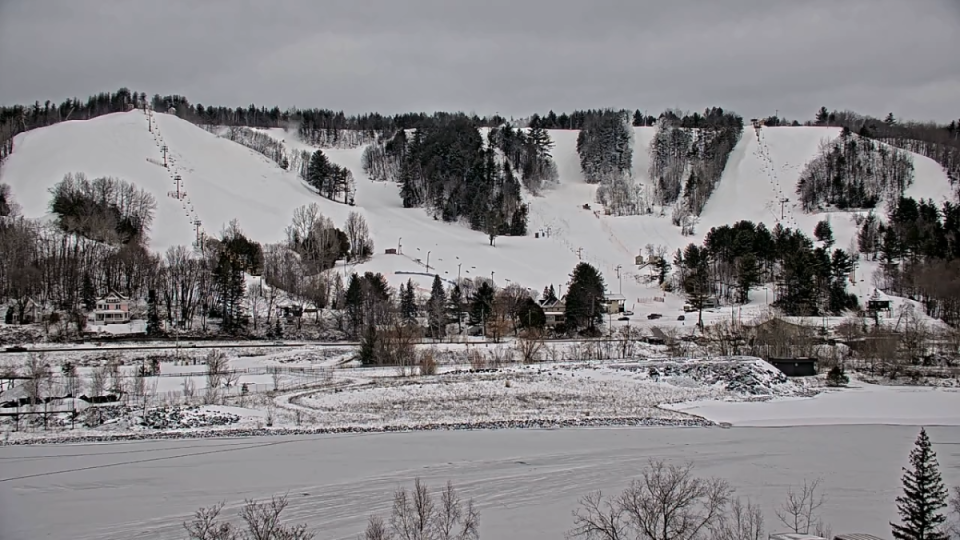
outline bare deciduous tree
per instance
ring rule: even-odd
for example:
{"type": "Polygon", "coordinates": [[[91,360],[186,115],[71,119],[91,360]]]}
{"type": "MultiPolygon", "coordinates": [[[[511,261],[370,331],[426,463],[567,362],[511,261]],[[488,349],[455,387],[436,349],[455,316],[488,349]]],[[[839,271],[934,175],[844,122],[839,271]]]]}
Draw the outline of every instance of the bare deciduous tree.
{"type": "Polygon", "coordinates": [[[240,529],[227,522],[221,521],[222,502],[210,507],[197,510],[192,521],[182,523],[190,540],[312,540],[316,534],[307,531],[305,523],[289,527],[281,522],[281,515],[288,504],[286,496],[275,496],[270,501],[260,502],[248,499],[238,514],[245,525],[240,529]]]}
{"type": "Polygon", "coordinates": [[[798,534],[809,534],[813,533],[820,535],[826,529],[819,516],[819,509],[826,500],[820,489],[821,479],[812,481],[804,480],[802,485],[798,488],[790,487],[783,503],[776,511],[777,518],[791,531],[798,534]]]}
{"type": "Polygon", "coordinates": [[[581,505],[574,513],[574,527],[568,534],[569,538],[591,540],[619,540],[629,538],[642,538],[650,540],[693,540],[706,537],[724,524],[724,512],[730,500],[732,490],[724,480],[716,478],[700,478],[693,475],[693,465],[669,465],[662,461],[651,460],[638,479],[633,481],[616,499],[605,500],[598,491],[581,499],[581,505]]]}
{"type": "Polygon", "coordinates": [[[24,375],[29,378],[25,385],[27,396],[31,401],[31,405],[35,405],[44,399],[46,391],[51,387],[53,374],[52,370],[43,353],[30,353],[27,358],[24,375]]]}
{"type": "Polygon", "coordinates": [[[472,499],[464,503],[460,498],[452,484],[448,482],[437,501],[427,486],[417,478],[411,491],[404,488],[398,489],[395,494],[389,525],[381,518],[371,517],[364,535],[365,540],[475,540],[479,538],[479,512],[474,506],[472,499]]]}
{"type": "Polygon", "coordinates": [[[374,247],[373,242],[370,236],[369,228],[363,216],[357,212],[351,211],[345,223],[345,232],[350,246],[351,258],[355,261],[362,261],[372,255],[374,247]]]}
{"type": "Polygon", "coordinates": [[[229,360],[225,353],[219,350],[215,349],[206,355],[205,361],[207,368],[206,374],[207,382],[207,387],[204,396],[204,404],[212,404],[216,402],[219,395],[219,390],[227,381],[229,369],[229,360]]]}
{"type": "Polygon", "coordinates": [[[719,540],[764,540],[764,522],[761,508],[748,499],[746,502],[738,498],[733,500],[720,528],[715,532],[714,539],[719,540]]]}

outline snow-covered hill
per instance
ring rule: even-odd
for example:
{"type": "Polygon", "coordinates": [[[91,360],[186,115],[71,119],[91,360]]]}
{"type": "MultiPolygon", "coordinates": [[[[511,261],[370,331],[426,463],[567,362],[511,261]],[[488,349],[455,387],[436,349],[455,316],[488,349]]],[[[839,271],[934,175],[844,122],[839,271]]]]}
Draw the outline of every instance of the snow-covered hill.
{"type": "MultiPolygon", "coordinates": [[[[349,168],[357,179],[356,208],[320,198],[298,178],[257,153],[168,114],[154,113],[155,132],[150,132],[148,116],[139,110],[85,121],[68,122],[20,134],[15,141],[15,151],[4,164],[2,174],[28,217],[47,215],[51,188],[68,172],[85,172],[88,177],[115,176],[135,183],[157,196],[158,208],[150,243],[156,251],[195,240],[195,219],[201,220],[203,231],[215,235],[235,217],[247,235],[260,242],[280,241],[296,207],[313,202],[339,226],[353,210],[363,213],[368,220],[376,246],[374,258],[354,270],[383,272],[394,286],[412,277],[426,290],[434,272],[451,281],[458,277],[492,276],[499,286],[515,283],[538,290],[551,283],[561,290],[579,259],[591,262],[603,272],[609,290],[625,294],[628,307],[641,315],[653,312],[678,314],[684,301],[639,281],[650,270],[638,270],[634,259],[647,244],[666,246],[672,252],[690,242],[698,242],[710,227],[745,219],[773,224],[781,218],[781,198],[795,199],[796,182],[805,164],[814,157],[822,141],[838,136],[836,128],[746,128],[710,201],[706,205],[693,237],[684,237],[666,215],[607,217],[595,202],[596,186],[584,184],[576,151],[577,130],[551,130],[561,183],[538,197],[531,197],[529,237],[500,237],[492,248],[485,235],[462,226],[435,220],[421,209],[403,209],[396,185],[369,181],[361,168],[362,149],[324,149],[331,161],[349,168]],[[174,189],[174,175],[180,175],[187,195],[182,201],[167,195],[174,189]],[[170,171],[155,163],[163,161],[162,146],[167,145],[170,171]],[[383,250],[400,246],[402,255],[386,255],[383,250]]],[[[942,169],[933,161],[914,154],[916,179],[907,194],[941,200],[951,192],[942,169]]],[[[635,127],[633,166],[637,180],[648,183],[649,144],[657,128],[635,127]]],[[[803,214],[792,200],[783,206],[783,224],[810,232],[823,215],[803,214]]],[[[839,247],[846,247],[856,232],[850,213],[829,213],[839,247]]],[[[263,130],[295,150],[309,148],[290,133],[277,129],[263,130]]],[[[864,275],[861,295],[869,294],[871,280],[864,275]]]]}

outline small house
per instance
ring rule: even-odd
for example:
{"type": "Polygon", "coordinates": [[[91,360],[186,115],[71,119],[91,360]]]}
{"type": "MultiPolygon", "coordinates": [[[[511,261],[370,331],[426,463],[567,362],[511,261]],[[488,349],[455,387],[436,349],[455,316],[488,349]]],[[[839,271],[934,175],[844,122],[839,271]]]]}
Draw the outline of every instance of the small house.
{"type": "Polygon", "coordinates": [[[130,322],[130,303],[127,297],[111,289],[107,294],[97,299],[96,303],[96,307],[88,318],[92,322],[99,325],[112,324],[124,324],[130,322]]]}
{"type": "Polygon", "coordinates": [[[551,328],[557,325],[565,322],[565,297],[557,301],[546,303],[541,302],[541,307],[544,313],[546,322],[546,326],[551,328]]]}
{"type": "Polygon", "coordinates": [[[177,112],[175,107],[172,106],[168,108],[167,112],[172,115],[176,115],[176,111],[177,112]]]}
{"type": "Polygon", "coordinates": [[[15,303],[7,308],[10,312],[10,322],[13,324],[30,324],[35,323],[41,320],[42,310],[42,306],[32,298],[28,297],[24,303],[21,311],[19,304],[15,303]]]}
{"type": "Polygon", "coordinates": [[[621,294],[609,294],[605,296],[606,310],[608,314],[614,314],[623,313],[625,310],[625,302],[626,298],[621,294]]]}
{"type": "Polygon", "coordinates": [[[817,359],[807,357],[785,358],[776,358],[770,357],[768,362],[789,377],[800,377],[815,376],[817,373],[817,359]]]}

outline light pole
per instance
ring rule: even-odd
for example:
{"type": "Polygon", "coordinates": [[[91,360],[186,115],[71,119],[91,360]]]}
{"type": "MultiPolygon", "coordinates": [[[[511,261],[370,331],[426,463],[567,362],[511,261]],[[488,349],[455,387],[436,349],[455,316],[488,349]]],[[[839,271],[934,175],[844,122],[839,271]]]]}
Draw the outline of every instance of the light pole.
{"type": "Polygon", "coordinates": [[[618,265],[615,270],[618,278],[619,290],[619,294],[623,295],[622,294],[622,280],[621,271],[622,265],[618,265]]]}
{"type": "Polygon", "coordinates": [[[431,252],[429,249],[426,256],[426,269],[429,274],[430,269],[430,265],[429,264],[430,260],[430,256],[431,252]]]}
{"type": "MultiPolygon", "coordinates": [[[[494,282],[494,277],[495,271],[491,271],[491,281],[494,282]]],[[[492,286],[495,283],[491,283],[492,286]]]]}
{"type": "Polygon", "coordinates": [[[401,243],[402,237],[398,237],[398,242],[397,253],[398,255],[402,254],[401,247],[402,247],[401,243]]]}
{"type": "Polygon", "coordinates": [[[457,286],[459,286],[461,277],[461,270],[462,262],[458,263],[458,273],[457,286]]]}

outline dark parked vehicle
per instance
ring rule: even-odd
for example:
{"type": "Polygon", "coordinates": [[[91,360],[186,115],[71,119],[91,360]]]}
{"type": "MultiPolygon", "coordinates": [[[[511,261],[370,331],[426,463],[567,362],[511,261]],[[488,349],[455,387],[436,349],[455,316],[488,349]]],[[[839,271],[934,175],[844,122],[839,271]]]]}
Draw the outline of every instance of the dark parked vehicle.
{"type": "Polygon", "coordinates": [[[647,318],[650,320],[660,319],[662,316],[661,314],[657,313],[652,313],[647,316],[647,318]]]}

